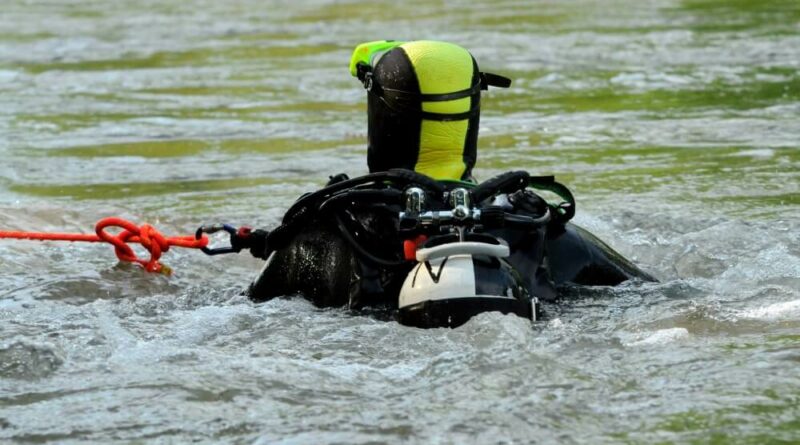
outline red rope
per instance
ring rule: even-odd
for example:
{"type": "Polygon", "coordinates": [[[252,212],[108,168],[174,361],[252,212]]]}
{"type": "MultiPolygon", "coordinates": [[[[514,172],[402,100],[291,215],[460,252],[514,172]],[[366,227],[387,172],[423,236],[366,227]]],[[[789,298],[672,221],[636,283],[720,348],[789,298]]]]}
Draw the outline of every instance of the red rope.
{"type": "Polygon", "coordinates": [[[108,242],[114,246],[117,257],[120,261],[134,262],[139,264],[149,272],[171,274],[171,268],[158,262],[162,254],[168,251],[171,246],[199,249],[207,246],[209,241],[204,234],[199,240],[192,236],[166,237],[148,223],[138,226],[126,220],[116,217],[109,217],[99,220],[95,227],[96,235],[86,234],[54,233],[16,231],[0,231],[0,238],[37,240],[42,241],[100,242],[108,242]],[[139,243],[149,252],[150,258],[145,260],[138,257],[128,243],[139,243]],[[105,230],[109,227],[118,227],[122,229],[118,234],[112,235],[105,230]]]}

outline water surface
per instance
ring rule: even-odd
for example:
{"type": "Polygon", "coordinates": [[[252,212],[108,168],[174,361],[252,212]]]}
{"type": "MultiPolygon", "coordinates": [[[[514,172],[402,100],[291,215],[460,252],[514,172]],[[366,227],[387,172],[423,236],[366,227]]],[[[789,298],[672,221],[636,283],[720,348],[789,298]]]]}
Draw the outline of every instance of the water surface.
{"type": "Polygon", "coordinates": [[[795,443],[800,441],[800,149],[800,3],[792,0],[518,1],[413,1],[392,3],[304,1],[43,1],[4,0],[0,14],[0,229],[89,232],[98,219],[111,214],[153,224],[169,234],[190,234],[200,223],[221,221],[272,228],[299,194],[319,188],[334,173],[365,174],[365,93],[347,71],[350,50],[359,42],[383,38],[448,40],[469,48],[483,69],[511,76],[514,88],[484,95],[478,175],[481,180],[511,168],[555,175],[573,189],[578,201],[577,221],[662,280],[657,284],[628,283],[616,288],[569,288],[560,304],[546,307],[548,319],[533,326],[517,317],[484,314],[459,329],[422,331],[342,310],[320,310],[300,299],[280,299],[256,306],[239,295],[261,265],[247,255],[210,258],[186,249],[167,252],[164,261],[177,271],[172,278],[145,274],[132,265],[117,265],[110,247],[0,241],[0,441],[15,443],[585,443],[795,443]]]}

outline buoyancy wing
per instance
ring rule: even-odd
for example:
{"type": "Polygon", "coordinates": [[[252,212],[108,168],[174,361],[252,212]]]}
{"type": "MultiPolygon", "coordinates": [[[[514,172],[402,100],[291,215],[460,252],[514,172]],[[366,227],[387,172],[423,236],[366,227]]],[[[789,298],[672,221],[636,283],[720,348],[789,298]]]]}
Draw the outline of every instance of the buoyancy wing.
{"type": "Polygon", "coordinates": [[[552,278],[556,285],[570,283],[582,285],[616,285],[626,280],[635,279],[646,281],[657,281],[653,276],[642,270],[588,231],[571,223],[567,223],[562,230],[548,232],[546,244],[548,265],[552,278]]]}

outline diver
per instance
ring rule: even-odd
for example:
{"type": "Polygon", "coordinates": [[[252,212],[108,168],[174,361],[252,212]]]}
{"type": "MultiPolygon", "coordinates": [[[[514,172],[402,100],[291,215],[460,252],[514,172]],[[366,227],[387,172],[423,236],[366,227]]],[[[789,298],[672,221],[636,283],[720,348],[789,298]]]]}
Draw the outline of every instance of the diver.
{"type": "Polygon", "coordinates": [[[369,175],[351,179],[344,174],[332,176],[326,188],[303,196],[287,211],[280,226],[272,230],[241,230],[233,240],[234,248],[247,249],[267,263],[247,291],[253,301],[264,301],[279,296],[300,294],[320,307],[341,306],[357,309],[379,306],[400,311],[400,322],[417,326],[457,326],[481,311],[496,310],[535,319],[539,310],[536,302],[556,300],[560,285],[615,285],[629,279],[655,280],[584,229],[569,222],[575,211],[575,200],[567,188],[548,176],[532,176],[525,172],[511,172],[480,184],[471,175],[476,163],[481,92],[491,87],[510,87],[511,79],[480,71],[474,57],[465,49],[451,43],[432,41],[376,41],[357,46],[350,61],[350,73],[362,83],[367,93],[369,175]],[[553,205],[540,196],[542,189],[554,193],[564,201],[553,205]]]}

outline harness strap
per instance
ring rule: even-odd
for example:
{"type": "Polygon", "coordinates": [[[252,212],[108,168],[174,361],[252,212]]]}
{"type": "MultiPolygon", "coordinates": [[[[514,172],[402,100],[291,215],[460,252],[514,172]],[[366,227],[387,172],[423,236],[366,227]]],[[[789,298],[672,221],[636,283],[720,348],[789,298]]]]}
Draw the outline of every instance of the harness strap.
{"type": "Polygon", "coordinates": [[[471,118],[478,114],[480,109],[479,99],[481,90],[488,90],[489,86],[508,88],[511,84],[511,79],[496,74],[480,72],[478,82],[466,89],[450,93],[428,94],[383,87],[373,76],[372,68],[363,62],[356,65],[357,78],[362,81],[365,89],[371,94],[377,97],[388,107],[397,112],[419,115],[422,119],[438,121],[457,121],[471,118]],[[474,105],[466,112],[451,114],[430,112],[419,109],[418,104],[422,102],[441,102],[461,99],[469,97],[475,97],[474,105]]]}

